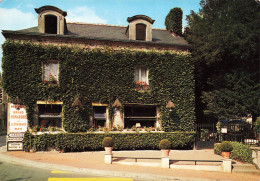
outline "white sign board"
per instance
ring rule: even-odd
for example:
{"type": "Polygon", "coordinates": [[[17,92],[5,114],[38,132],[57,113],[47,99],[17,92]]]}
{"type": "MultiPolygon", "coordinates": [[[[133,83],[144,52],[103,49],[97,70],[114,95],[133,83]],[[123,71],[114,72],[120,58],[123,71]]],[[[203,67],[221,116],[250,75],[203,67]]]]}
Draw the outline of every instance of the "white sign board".
{"type": "Polygon", "coordinates": [[[226,134],[227,132],[227,128],[221,128],[221,133],[222,133],[226,134]]]}
{"type": "Polygon", "coordinates": [[[9,110],[10,110],[9,114],[10,128],[10,132],[13,133],[26,132],[27,130],[27,115],[25,107],[26,106],[20,105],[9,104],[9,110]]]}
{"type": "Polygon", "coordinates": [[[21,142],[8,142],[7,145],[7,150],[10,151],[22,151],[23,149],[23,143],[21,142]]]}

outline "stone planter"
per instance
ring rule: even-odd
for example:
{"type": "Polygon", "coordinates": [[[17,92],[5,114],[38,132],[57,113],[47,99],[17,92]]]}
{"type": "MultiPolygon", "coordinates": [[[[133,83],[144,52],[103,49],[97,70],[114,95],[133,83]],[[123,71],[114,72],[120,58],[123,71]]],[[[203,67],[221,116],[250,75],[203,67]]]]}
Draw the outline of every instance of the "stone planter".
{"type": "Polygon", "coordinates": [[[162,158],[166,158],[169,157],[170,149],[162,149],[161,152],[161,156],[162,158]]]}
{"type": "Polygon", "coordinates": [[[225,159],[229,159],[230,158],[230,154],[232,153],[228,152],[221,152],[222,157],[225,159]]]}
{"type": "Polygon", "coordinates": [[[105,147],[105,155],[112,155],[112,151],[113,147],[105,147]]]}

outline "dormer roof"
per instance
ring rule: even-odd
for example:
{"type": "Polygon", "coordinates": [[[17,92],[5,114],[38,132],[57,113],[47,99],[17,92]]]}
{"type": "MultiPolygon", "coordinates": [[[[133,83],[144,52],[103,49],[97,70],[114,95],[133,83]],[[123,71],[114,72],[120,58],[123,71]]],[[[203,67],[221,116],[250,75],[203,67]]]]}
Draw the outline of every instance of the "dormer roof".
{"type": "Polygon", "coordinates": [[[35,8],[36,13],[39,14],[45,11],[54,11],[64,16],[64,17],[67,16],[67,12],[66,11],[62,11],[62,10],[54,6],[46,5],[48,6],[43,6],[39,8],[35,8]]]}
{"type": "Polygon", "coordinates": [[[152,24],[153,24],[155,20],[154,20],[149,17],[145,15],[134,15],[136,16],[128,17],[127,20],[129,23],[135,20],[142,19],[147,21],[152,24]]]}

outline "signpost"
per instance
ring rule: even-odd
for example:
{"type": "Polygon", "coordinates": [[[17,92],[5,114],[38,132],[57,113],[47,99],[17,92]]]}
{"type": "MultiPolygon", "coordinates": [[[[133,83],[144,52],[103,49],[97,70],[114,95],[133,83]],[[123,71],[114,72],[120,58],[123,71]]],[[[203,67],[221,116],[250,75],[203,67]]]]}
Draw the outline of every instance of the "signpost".
{"type": "Polygon", "coordinates": [[[9,133],[7,139],[7,150],[10,151],[14,151],[23,150],[23,145],[22,141],[24,136],[24,132],[28,131],[27,130],[27,116],[25,106],[21,105],[18,105],[10,103],[8,107],[9,111],[8,117],[9,125],[9,133]]]}

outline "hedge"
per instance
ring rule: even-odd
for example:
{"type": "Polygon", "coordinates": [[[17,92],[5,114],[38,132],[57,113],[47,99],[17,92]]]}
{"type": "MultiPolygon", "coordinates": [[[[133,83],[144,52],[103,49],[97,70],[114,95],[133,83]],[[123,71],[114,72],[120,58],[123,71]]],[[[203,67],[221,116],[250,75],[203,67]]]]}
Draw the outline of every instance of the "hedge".
{"type": "Polygon", "coordinates": [[[159,149],[159,144],[162,139],[168,139],[172,144],[172,149],[191,149],[193,145],[195,132],[179,132],[141,133],[70,133],[50,134],[34,135],[26,131],[23,142],[24,144],[24,149],[27,153],[32,147],[36,151],[47,151],[49,147],[51,147],[57,150],[67,152],[77,152],[86,151],[103,150],[102,141],[105,137],[112,137],[114,141],[114,150],[152,150],[159,149]]]}
{"type": "Polygon", "coordinates": [[[194,92],[195,86],[193,60],[189,52],[147,50],[119,49],[114,49],[110,47],[95,48],[91,48],[87,46],[72,46],[43,44],[21,41],[6,41],[3,45],[3,56],[2,63],[3,75],[2,86],[10,98],[11,101],[18,96],[27,107],[27,115],[30,128],[35,124],[34,120],[35,108],[37,100],[48,101],[63,101],[63,126],[66,132],[85,132],[93,125],[89,125],[89,119],[93,112],[92,102],[95,102],[107,104],[111,114],[112,109],[112,105],[116,99],[119,99],[122,105],[131,103],[138,104],[153,104],[159,106],[163,130],[168,132],[179,131],[193,131],[195,119],[195,96],[194,92]],[[44,84],[42,78],[42,65],[49,60],[57,60],[59,63],[59,82],[57,86],[53,86],[44,84]],[[142,65],[149,69],[149,91],[137,91],[134,79],[135,69],[137,65],[142,65]],[[83,105],[79,112],[71,106],[76,96],[78,96],[83,105]],[[165,108],[169,100],[174,101],[175,107],[172,112],[165,108]]]}
{"type": "MultiPolygon", "coordinates": [[[[236,160],[249,163],[252,163],[253,160],[252,155],[252,151],[250,147],[242,143],[236,142],[231,142],[232,146],[233,146],[233,150],[231,152],[230,158],[236,160]]],[[[214,152],[219,155],[221,155],[220,146],[220,144],[215,144],[214,148],[214,152]]]]}

